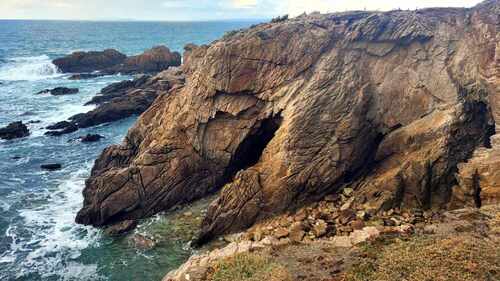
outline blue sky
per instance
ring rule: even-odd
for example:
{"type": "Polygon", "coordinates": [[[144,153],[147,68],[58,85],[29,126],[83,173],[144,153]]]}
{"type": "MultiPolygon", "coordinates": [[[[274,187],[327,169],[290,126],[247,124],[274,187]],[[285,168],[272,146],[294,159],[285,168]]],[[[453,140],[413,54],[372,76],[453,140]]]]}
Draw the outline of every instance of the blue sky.
{"type": "Polygon", "coordinates": [[[438,6],[445,7],[470,7],[480,2],[479,0],[404,0],[400,1],[388,0],[0,0],[0,18],[7,19],[76,19],[99,20],[162,20],[166,21],[247,19],[254,18],[269,18],[277,15],[288,14],[294,16],[302,13],[315,11],[328,12],[362,9],[377,10],[388,10],[397,8],[410,9],[438,6]]]}

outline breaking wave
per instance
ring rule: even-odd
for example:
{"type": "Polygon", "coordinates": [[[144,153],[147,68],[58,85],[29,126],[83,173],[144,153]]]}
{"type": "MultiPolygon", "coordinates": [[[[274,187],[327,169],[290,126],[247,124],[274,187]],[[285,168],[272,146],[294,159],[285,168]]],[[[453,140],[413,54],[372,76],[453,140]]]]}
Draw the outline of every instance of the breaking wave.
{"type": "Polygon", "coordinates": [[[50,58],[46,54],[41,56],[29,57],[20,57],[8,59],[6,63],[0,66],[0,80],[11,81],[30,81],[53,78],[58,77],[62,75],[59,71],[57,67],[51,62],[50,58]]]}

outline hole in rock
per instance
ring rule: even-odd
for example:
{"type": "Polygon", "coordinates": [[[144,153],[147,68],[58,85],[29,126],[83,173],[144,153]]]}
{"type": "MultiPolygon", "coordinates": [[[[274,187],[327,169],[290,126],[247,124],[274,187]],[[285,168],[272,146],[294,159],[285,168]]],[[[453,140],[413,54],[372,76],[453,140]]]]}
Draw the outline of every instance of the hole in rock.
{"type": "Polygon", "coordinates": [[[258,162],[264,150],[268,144],[273,138],[281,123],[282,119],[280,115],[272,116],[263,120],[255,127],[252,130],[240,144],[233,156],[225,172],[225,176],[226,180],[230,180],[238,171],[245,169],[254,165],[258,162]]]}

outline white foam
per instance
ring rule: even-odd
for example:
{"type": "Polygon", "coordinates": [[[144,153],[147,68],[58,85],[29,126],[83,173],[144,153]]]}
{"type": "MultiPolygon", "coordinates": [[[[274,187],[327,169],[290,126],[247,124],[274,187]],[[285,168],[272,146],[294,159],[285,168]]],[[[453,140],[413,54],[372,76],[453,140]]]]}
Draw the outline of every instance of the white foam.
{"type": "Polygon", "coordinates": [[[57,67],[53,64],[48,56],[42,55],[43,56],[27,57],[22,57],[12,58],[8,60],[8,62],[0,67],[0,80],[13,81],[22,81],[26,80],[31,81],[54,78],[62,76],[57,67]]]}
{"type": "Polygon", "coordinates": [[[84,167],[72,174],[70,178],[62,182],[53,190],[36,191],[39,195],[31,194],[27,196],[41,196],[46,203],[38,207],[20,210],[19,213],[23,219],[24,231],[28,230],[30,233],[29,238],[18,238],[16,226],[10,227],[6,234],[12,239],[10,250],[0,256],[0,262],[12,262],[16,257],[27,249],[31,249],[23,259],[16,264],[18,278],[34,272],[45,278],[56,276],[61,280],[94,280],[99,279],[96,264],[82,264],[75,260],[81,255],[81,250],[97,245],[101,235],[99,231],[93,228],[79,225],[74,222],[74,216],[81,206],[82,198],[81,192],[89,167],[84,167]]]}

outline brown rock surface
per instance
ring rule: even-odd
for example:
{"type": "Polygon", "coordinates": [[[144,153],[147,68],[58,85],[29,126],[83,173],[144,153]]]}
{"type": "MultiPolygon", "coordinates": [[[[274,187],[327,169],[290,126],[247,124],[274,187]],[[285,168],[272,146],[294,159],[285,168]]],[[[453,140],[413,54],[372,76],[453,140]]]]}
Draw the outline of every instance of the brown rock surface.
{"type": "Polygon", "coordinates": [[[149,216],[178,204],[198,199],[223,187],[219,197],[210,205],[199,242],[203,242],[217,235],[249,227],[256,221],[350,186],[353,190],[347,209],[362,205],[376,211],[395,207],[446,206],[453,196],[459,164],[469,159],[478,147],[487,146],[500,104],[495,103],[498,80],[486,77],[492,66],[498,43],[498,1],[487,1],[471,9],[429,9],[416,11],[362,12],[304,16],[275,23],[262,24],[233,34],[206,46],[186,48],[183,69],[186,76],[186,84],[157,99],[130,131],[123,144],[107,148],[96,162],[84,191],[84,206],[77,216],[77,222],[100,226],[123,220],[149,216]]]}
{"type": "Polygon", "coordinates": [[[87,72],[91,72],[104,69],[110,67],[114,66],[123,62],[127,57],[127,56],[114,49],[108,49],[103,51],[79,52],[75,52],[65,57],[56,59],[52,62],[63,72],[66,73],[87,72]]]}
{"type": "Polygon", "coordinates": [[[105,72],[110,73],[120,73],[124,74],[143,73],[155,73],[160,72],[167,69],[172,66],[180,66],[181,62],[181,55],[177,52],[171,52],[167,47],[163,46],[158,46],[146,51],[143,54],[126,58],[121,64],[105,70],[105,72]]]}

